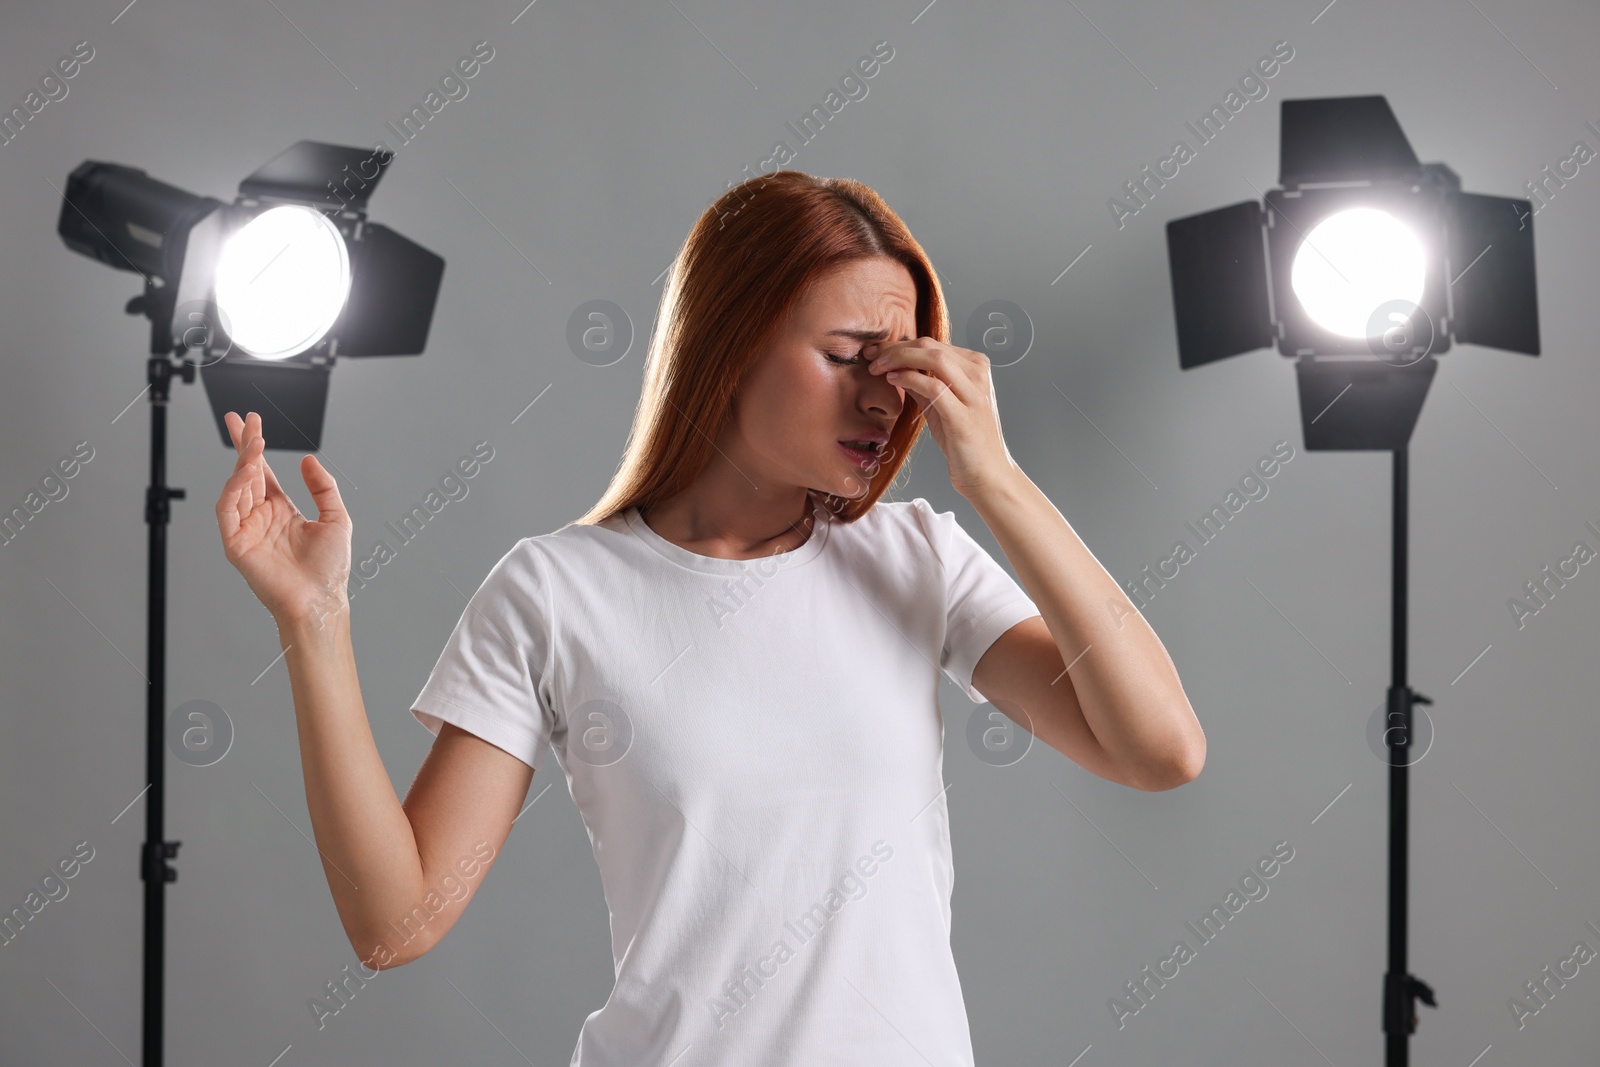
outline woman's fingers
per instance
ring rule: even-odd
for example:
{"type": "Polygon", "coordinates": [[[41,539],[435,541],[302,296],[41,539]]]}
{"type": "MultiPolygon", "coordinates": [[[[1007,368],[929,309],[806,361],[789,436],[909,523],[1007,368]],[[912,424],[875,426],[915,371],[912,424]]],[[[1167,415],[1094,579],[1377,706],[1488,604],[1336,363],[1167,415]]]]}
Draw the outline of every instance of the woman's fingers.
{"type": "Polygon", "coordinates": [[[235,412],[228,412],[223,419],[238,452],[234,473],[228,484],[232,485],[235,478],[240,479],[240,489],[235,505],[239,511],[238,518],[240,523],[257,507],[261,506],[268,494],[268,480],[272,477],[264,459],[265,441],[260,432],[260,417],[252,411],[247,421],[240,419],[235,412]]]}
{"type": "Polygon", "coordinates": [[[260,492],[252,494],[257,503],[269,496],[281,495],[298,514],[298,509],[284,492],[273,471],[264,458],[265,446],[259,413],[250,412],[247,419],[239,419],[236,412],[230,412],[225,415],[225,424],[239,453],[238,466],[255,459],[262,474],[260,492]],[[254,455],[250,454],[251,446],[258,441],[262,443],[254,455]]]}
{"type": "Polygon", "coordinates": [[[240,525],[238,514],[238,500],[240,493],[238,470],[236,469],[226,482],[217,502],[215,510],[225,545],[235,536],[240,525]]]}
{"type": "Polygon", "coordinates": [[[257,473],[255,468],[243,461],[236,469],[225,484],[216,509],[225,543],[232,540],[253,511],[251,484],[257,473]]]}
{"type": "Polygon", "coordinates": [[[266,498],[266,487],[262,469],[263,464],[259,458],[264,446],[258,446],[257,439],[252,439],[246,446],[240,456],[241,469],[246,472],[246,488],[245,501],[248,511],[260,506],[266,498]]]}
{"type": "Polygon", "coordinates": [[[225,416],[225,424],[238,454],[234,470],[237,471],[242,468],[247,461],[243,455],[244,449],[243,443],[244,421],[234,412],[229,411],[225,416]]]}
{"type": "Polygon", "coordinates": [[[301,474],[318,509],[318,521],[337,524],[347,521],[347,514],[335,480],[326,470],[315,456],[308,455],[301,461],[301,474]]]}

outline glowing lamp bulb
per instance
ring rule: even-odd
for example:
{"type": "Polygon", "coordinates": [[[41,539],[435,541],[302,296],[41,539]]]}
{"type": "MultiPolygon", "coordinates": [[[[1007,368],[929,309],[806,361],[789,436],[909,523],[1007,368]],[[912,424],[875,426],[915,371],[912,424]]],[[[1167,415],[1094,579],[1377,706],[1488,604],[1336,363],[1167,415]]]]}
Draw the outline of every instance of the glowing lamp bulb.
{"type": "Polygon", "coordinates": [[[1426,269],[1424,248],[1413,232],[1387,212],[1371,208],[1355,208],[1335,213],[1314,226],[1295,254],[1291,270],[1291,288],[1312,320],[1326,330],[1348,338],[1367,338],[1370,318],[1380,305],[1399,299],[1418,306],[1423,294],[1426,269]]]}
{"type": "Polygon", "coordinates": [[[308,207],[288,205],[273,207],[253,218],[228,240],[219,258],[215,278],[215,298],[231,341],[250,355],[265,359],[287,359],[319,343],[338,318],[349,294],[351,278],[349,257],[344,238],[323,213],[308,207]]]}

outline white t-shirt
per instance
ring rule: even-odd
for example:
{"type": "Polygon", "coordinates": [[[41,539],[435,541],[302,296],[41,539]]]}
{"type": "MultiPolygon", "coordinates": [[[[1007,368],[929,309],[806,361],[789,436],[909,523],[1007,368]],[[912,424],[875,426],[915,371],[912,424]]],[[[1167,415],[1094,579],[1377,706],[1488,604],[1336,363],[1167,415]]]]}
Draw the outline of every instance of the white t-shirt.
{"type": "Polygon", "coordinates": [[[435,735],[448,720],[535,767],[554,749],[591,841],[609,911],[616,984],[605,1005],[585,1018],[571,1062],[574,1067],[833,1067],[942,1067],[974,1063],[967,1018],[949,941],[953,869],[942,773],[943,731],[937,695],[940,669],[977,704],[985,698],[970,685],[974,665],[1001,633],[1040,612],[1020,586],[946,513],[919,499],[878,503],[856,523],[844,524],[819,505],[812,535],[796,550],[751,560],[718,559],[685,550],[652,531],[632,508],[598,525],[575,525],[517,542],[489,573],[461,617],[413,706],[413,715],[435,735]]]}

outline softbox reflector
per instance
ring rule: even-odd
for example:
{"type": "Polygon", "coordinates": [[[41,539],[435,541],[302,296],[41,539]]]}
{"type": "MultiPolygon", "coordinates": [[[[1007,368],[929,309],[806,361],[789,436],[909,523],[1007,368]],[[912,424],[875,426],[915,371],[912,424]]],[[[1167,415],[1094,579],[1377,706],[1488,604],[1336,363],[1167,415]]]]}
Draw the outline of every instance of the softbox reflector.
{"type": "Polygon", "coordinates": [[[1448,252],[1453,283],[1449,289],[1455,340],[1533,355],[1540,353],[1533,240],[1532,207],[1528,200],[1464,193],[1455,194],[1449,225],[1448,252]]]}
{"type": "Polygon", "coordinates": [[[1270,346],[1274,339],[1268,303],[1262,210],[1256,201],[1244,201],[1215,210],[1169,221],[1166,230],[1180,365],[1185,370],[1240,353],[1270,346]]]}

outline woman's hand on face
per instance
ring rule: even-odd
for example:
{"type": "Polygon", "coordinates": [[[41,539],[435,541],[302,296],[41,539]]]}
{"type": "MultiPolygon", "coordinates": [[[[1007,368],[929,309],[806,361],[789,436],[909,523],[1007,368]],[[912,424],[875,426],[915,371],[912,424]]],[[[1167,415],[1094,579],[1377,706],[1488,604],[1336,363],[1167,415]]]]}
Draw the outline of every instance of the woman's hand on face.
{"type": "Polygon", "coordinates": [[[226,558],[239,570],[254,593],[280,623],[305,620],[343,609],[348,605],[346,588],[350,567],[352,526],[335,481],[312,454],[304,457],[299,468],[319,513],[316,521],[308,521],[284,491],[264,458],[265,444],[259,415],[251,411],[246,420],[229,411],[224,419],[239,456],[217,502],[216,511],[226,558]]]}
{"type": "Polygon", "coordinates": [[[983,353],[953,346],[927,336],[912,340],[868,345],[862,352],[868,359],[871,373],[885,375],[891,383],[908,390],[923,411],[930,430],[948,465],[953,487],[966,498],[1018,470],[1004,442],[990,370],[990,359],[983,353]]]}

